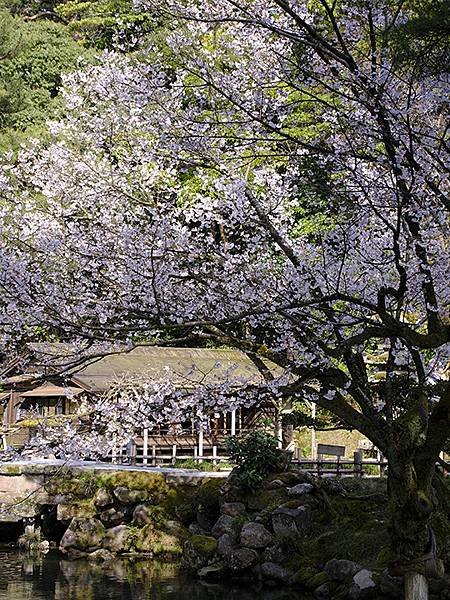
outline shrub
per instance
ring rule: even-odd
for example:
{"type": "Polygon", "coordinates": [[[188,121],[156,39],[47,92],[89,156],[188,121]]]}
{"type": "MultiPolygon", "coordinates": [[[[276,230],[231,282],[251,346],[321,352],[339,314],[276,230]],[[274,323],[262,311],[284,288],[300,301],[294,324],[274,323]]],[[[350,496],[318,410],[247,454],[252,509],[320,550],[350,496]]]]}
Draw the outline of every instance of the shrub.
{"type": "Polygon", "coordinates": [[[225,442],[227,451],[232,462],[236,465],[235,478],[242,486],[252,490],[260,486],[266,475],[279,469],[280,463],[280,452],[278,449],[278,442],[276,438],[262,431],[253,431],[248,433],[236,436],[226,438],[225,442]]]}

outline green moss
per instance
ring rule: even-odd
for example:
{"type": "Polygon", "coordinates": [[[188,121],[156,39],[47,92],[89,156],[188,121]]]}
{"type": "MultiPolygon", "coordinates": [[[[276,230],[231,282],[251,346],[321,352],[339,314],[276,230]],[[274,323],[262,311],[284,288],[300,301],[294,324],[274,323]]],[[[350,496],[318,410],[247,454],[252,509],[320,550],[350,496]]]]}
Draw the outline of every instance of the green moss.
{"type": "Polygon", "coordinates": [[[97,490],[101,487],[99,479],[95,473],[91,471],[88,471],[80,473],[75,476],[70,471],[58,477],[52,477],[49,482],[46,483],[45,488],[49,494],[55,495],[60,494],[70,495],[80,499],[88,499],[93,498],[97,490]]]}
{"type": "Polygon", "coordinates": [[[208,536],[194,535],[191,539],[191,544],[195,551],[202,555],[207,556],[211,555],[216,551],[217,547],[217,541],[215,538],[208,536]]]}
{"type": "Polygon", "coordinates": [[[22,467],[14,465],[6,465],[6,466],[2,468],[2,474],[14,476],[12,475],[21,475],[22,471],[22,467]]]}
{"type": "Polygon", "coordinates": [[[220,488],[224,482],[220,479],[211,479],[205,481],[197,488],[192,501],[193,509],[201,512],[212,519],[218,518],[220,510],[219,504],[220,488]]]}
{"type": "Polygon", "coordinates": [[[315,589],[328,581],[328,577],[325,573],[321,571],[321,572],[317,573],[311,577],[306,581],[306,586],[310,589],[315,589]]]}
{"type": "Polygon", "coordinates": [[[389,546],[385,546],[380,549],[376,558],[374,565],[374,567],[381,570],[387,567],[387,566],[395,557],[392,550],[389,546]]]}
{"type": "Polygon", "coordinates": [[[247,502],[250,509],[257,510],[273,510],[283,503],[287,500],[287,491],[283,488],[273,490],[263,490],[248,497],[247,502]]]}
{"type": "Polygon", "coordinates": [[[155,527],[161,527],[165,524],[168,519],[168,516],[163,506],[158,505],[154,505],[150,506],[146,506],[146,513],[149,519],[151,524],[155,527]]]}
{"type": "Polygon", "coordinates": [[[301,555],[299,554],[292,554],[287,560],[283,562],[283,566],[287,569],[292,572],[298,572],[300,569],[302,565],[303,560],[301,555]]]}
{"type": "Polygon", "coordinates": [[[125,487],[134,490],[142,490],[148,492],[149,494],[161,497],[167,494],[169,487],[163,475],[159,473],[140,472],[132,471],[120,471],[120,472],[101,474],[98,479],[102,486],[109,490],[119,487],[125,487]]]}
{"type": "Polygon", "coordinates": [[[137,530],[134,536],[134,547],[140,552],[147,552],[155,556],[177,556],[181,555],[182,551],[180,540],[175,535],[168,533],[156,528],[153,524],[147,524],[144,528],[137,530]]]}

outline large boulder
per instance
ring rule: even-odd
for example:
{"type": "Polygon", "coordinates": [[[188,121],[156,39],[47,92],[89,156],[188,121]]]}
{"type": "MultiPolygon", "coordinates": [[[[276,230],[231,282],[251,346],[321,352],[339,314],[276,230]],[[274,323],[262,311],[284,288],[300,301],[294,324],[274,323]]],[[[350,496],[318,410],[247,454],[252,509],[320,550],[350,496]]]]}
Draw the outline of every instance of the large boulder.
{"type": "Polygon", "coordinates": [[[197,573],[201,568],[205,567],[212,562],[216,554],[218,543],[216,539],[210,536],[195,535],[190,540],[185,541],[183,548],[183,564],[192,572],[197,573]]]}
{"type": "Polygon", "coordinates": [[[273,540],[272,534],[260,523],[247,523],[242,527],[240,539],[241,545],[250,548],[257,549],[261,549],[265,548],[271,544],[273,540]]]}
{"type": "Polygon", "coordinates": [[[237,548],[231,552],[228,558],[228,564],[231,570],[235,572],[241,572],[250,569],[258,563],[258,553],[254,550],[247,548],[237,548]]]}
{"type": "Polygon", "coordinates": [[[216,538],[222,537],[221,536],[226,533],[233,537],[235,536],[235,519],[228,515],[221,515],[212,528],[211,533],[216,538]]]}
{"type": "Polygon", "coordinates": [[[245,514],[246,510],[245,504],[241,502],[224,502],[221,506],[221,510],[222,514],[228,515],[234,517],[245,514]]]}
{"type": "Polygon", "coordinates": [[[124,487],[118,487],[113,490],[113,495],[120,503],[125,504],[136,504],[142,502],[148,498],[148,492],[144,490],[139,490],[131,489],[124,487]]]}
{"type": "Polygon", "coordinates": [[[343,559],[330,559],[325,565],[323,570],[331,581],[343,581],[347,579],[351,578],[362,569],[360,565],[352,561],[343,559]]]}
{"type": "Polygon", "coordinates": [[[290,578],[290,573],[285,569],[279,565],[275,563],[269,562],[263,562],[260,568],[263,579],[271,580],[276,581],[280,581],[284,583],[288,582],[290,578]]]}
{"type": "Polygon", "coordinates": [[[311,524],[311,510],[310,506],[307,505],[296,508],[290,508],[282,506],[279,507],[272,512],[272,525],[275,535],[279,535],[285,537],[296,536],[299,534],[304,534],[309,531],[311,524]]]}
{"type": "Polygon", "coordinates": [[[182,552],[181,541],[177,536],[172,533],[158,529],[152,524],[148,524],[144,528],[139,529],[135,537],[134,544],[136,550],[156,556],[179,556],[182,552]]]}
{"type": "Polygon", "coordinates": [[[234,539],[229,534],[225,533],[220,537],[218,538],[217,545],[217,553],[227,558],[231,553],[234,547],[234,539]]]}
{"type": "Polygon", "coordinates": [[[89,519],[73,518],[68,528],[60,541],[60,548],[62,552],[67,552],[75,549],[84,552],[92,552],[101,547],[103,539],[105,535],[105,528],[101,522],[93,518],[89,519]]]}
{"type": "Polygon", "coordinates": [[[128,518],[128,511],[122,508],[118,509],[111,507],[101,511],[98,515],[98,517],[103,524],[107,527],[113,527],[120,524],[128,518]]]}
{"type": "Polygon", "coordinates": [[[298,498],[305,495],[305,494],[309,494],[314,491],[314,487],[312,484],[308,483],[300,483],[288,489],[288,496],[291,498],[298,498]]]}
{"type": "Polygon", "coordinates": [[[68,521],[74,518],[79,518],[88,519],[94,517],[96,513],[95,507],[90,503],[83,503],[79,504],[57,504],[57,520],[62,521],[68,521]]]}
{"type": "Polygon", "coordinates": [[[127,525],[118,525],[118,526],[108,529],[105,534],[102,545],[103,547],[113,553],[118,553],[125,552],[129,551],[131,544],[132,539],[130,530],[127,525]]]}
{"type": "Polygon", "coordinates": [[[109,491],[104,488],[100,488],[96,493],[94,499],[94,503],[96,507],[102,508],[110,505],[113,504],[113,500],[112,496],[109,491]]]}
{"type": "Polygon", "coordinates": [[[353,576],[352,583],[350,587],[348,595],[350,600],[365,600],[373,597],[376,590],[376,585],[372,576],[372,572],[366,569],[362,569],[353,576]]]}

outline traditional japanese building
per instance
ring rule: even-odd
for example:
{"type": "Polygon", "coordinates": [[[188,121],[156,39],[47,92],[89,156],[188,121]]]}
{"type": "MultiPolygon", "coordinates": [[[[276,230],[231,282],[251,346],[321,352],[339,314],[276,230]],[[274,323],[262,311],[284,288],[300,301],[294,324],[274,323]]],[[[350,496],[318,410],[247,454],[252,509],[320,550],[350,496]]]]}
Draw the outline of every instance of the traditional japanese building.
{"type": "MultiPolygon", "coordinates": [[[[140,346],[128,351],[80,357],[75,347],[67,344],[53,343],[34,343],[28,345],[24,356],[4,364],[0,372],[2,391],[0,396],[1,412],[4,428],[10,430],[7,440],[8,444],[21,445],[28,437],[30,431],[20,425],[32,419],[75,414],[96,397],[106,393],[114,383],[123,379],[136,377],[158,382],[170,381],[175,386],[184,389],[192,388],[199,385],[218,384],[231,378],[236,381],[255,384],[263,382],[263,376],[248,356],[238,350],[198,348],[170,348],[150,346],[140,346]]],[[[189,421],[160,427],[156,430],[148,431],[143,429],[135,438],[138,456],[144,454],[144,462],[158,462],[158,455],[165,456],[170,452],[179,459],[223,452],[223,443],[226,436],[249,430],[264,422],[273,426],[281,436],[278,411],[275,403],[266,403],[256,409],[239,409],[234,411],[214,413],[202,424],[189,421]]],[[[266,364],[275,373],[277,369],[274,364],[266,364]]]]}

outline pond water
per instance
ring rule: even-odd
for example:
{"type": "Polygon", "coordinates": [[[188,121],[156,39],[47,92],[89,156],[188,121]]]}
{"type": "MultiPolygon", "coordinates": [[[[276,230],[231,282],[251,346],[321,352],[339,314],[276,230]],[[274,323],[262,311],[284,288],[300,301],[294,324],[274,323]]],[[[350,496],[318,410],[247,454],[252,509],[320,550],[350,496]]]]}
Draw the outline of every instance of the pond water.
{"type": "Polygon", "coordinates": [[[259,589],[236,584],[222,585],[200,583],[182,572],[176,563],[145,560],[116,559],[106,563],[94,564],[84,560],[69,561],[57,554],[53,554],[32,558],[12,550],[0,551],[0,600],[256,600],[307,600],[305,596],[291,590],[273,589],[259,589]]]}

